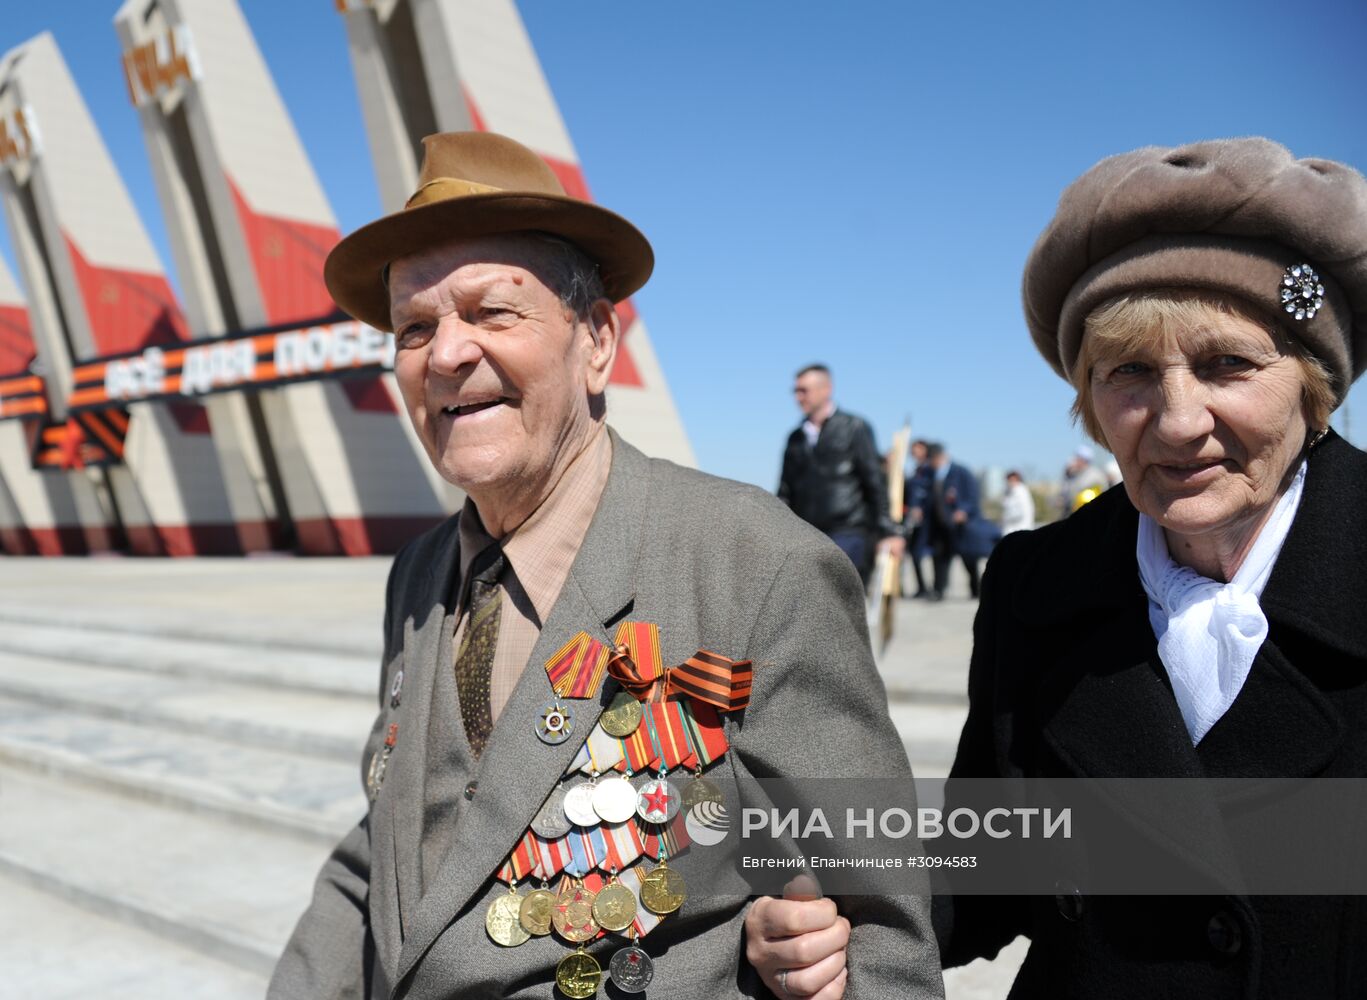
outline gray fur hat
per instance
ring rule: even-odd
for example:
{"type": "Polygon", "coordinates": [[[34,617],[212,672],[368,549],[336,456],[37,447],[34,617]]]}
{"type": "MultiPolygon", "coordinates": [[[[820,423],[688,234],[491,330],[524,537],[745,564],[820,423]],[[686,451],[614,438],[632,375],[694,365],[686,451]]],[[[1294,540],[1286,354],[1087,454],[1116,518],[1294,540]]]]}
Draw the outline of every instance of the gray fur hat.
{"type": "Polygon", "coordinates": [[[1055,216],[1033,247],[1025,268],[1022,291],[1027,324],[1037,347],[1057,373],[1067,378],[1078,358],[1087,314],[1118,294],[1156,288],[1201,288],[1227,292],[1251,304],[1306,346],[1332,373],[1337,403],[1367,364],[1367,180],[1351,167],[1327,159],[1295,159],[1285,147],[1263,137],[1205,141],[1176,148],[1148,147],[1102,160],[1064,190],[1055,216]]]}

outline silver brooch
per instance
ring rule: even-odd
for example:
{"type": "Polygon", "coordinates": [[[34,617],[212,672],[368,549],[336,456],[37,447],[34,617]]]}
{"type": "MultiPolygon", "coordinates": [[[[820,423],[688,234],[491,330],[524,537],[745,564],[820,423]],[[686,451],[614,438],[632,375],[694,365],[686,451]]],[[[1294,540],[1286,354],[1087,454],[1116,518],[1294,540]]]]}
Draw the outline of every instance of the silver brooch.
{"type": "Polygon", "coordinates": [[[1287,267],[1284,273],[1280,295],[1284,310],[1296,320],[1305,320],[1312,319],[1323,305],[1325,290],[1316,272],[1310,265],[1302,263],[1287,267]]]}

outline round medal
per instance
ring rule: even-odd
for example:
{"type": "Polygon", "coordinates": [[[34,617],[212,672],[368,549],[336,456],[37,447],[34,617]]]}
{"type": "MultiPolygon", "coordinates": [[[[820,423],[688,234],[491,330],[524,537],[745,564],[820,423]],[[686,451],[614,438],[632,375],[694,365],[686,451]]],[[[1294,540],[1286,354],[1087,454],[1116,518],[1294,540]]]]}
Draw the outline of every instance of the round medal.
{"type": "Polygon", "coordinates": [[[613,882],[606,885],[598,892],[593,904],[593,916],[598,924],[609,931],[620,932],[631,926],[635,918],[637,910],[636,898],[631,889],[619,882],[613,882]]]}
{"type": "Polygon", "coordinates": [[[724,798],[717,786],[706,778],[696,777],[685,786],[681,794],[681,808],[686,813],[690,811],[701,802],[708,801],[720,804],[724,803],[724,798]]]}
{"type": "Polygon", "coordinates": [[[638,797],[636,790],[626,778],[614,774],[605,778],[596,785],[592,794],[592,806],[597,816],[607,823],[620,823],[628,819],[637,811],[638,797]]]}
{"type": "Polygon", "coordinates": [[[523,929],[533,936],[543,936],[550,933],[552,926],[552,915],[556,900],[556,896],[547,889],[536,889],[523,898],[519,910],[519,922],[523,929]]]}
{"type": "Polygon", "coordinates": [[[551,745],[558,745],[568,739],[573,730],[573,716],[569,706],[559,701],[552,701],[545,706],[537,719],[536,728],[538,737],[544,742],[551,745]]]}
{"type": "Polygon", "coordinates": [[[671,784],[665,779],[653,779],[645,784],[641,789],[638,796],[636,810],[638,816],[647,822],[659,824],[669,822],[677,815],[680,805],[679,796],[671,784]]]}
{"type": "Polygon", "coordinates": [[[609,972],[612,983],[624,993],[643,993],[653,979],[654,973],[653,962],[645,951],[633,944],[617,951],[610,960],[609,972]]]}
{"type": "Polygon", "coordinates": [[[564,797],[563,811],[568,820],[573,824],[581,826],[596,826],[600,819],[594,808],[594,795],[597,785],[591,782],[586,782],[574,786],[568,789],[564,797]]]}
{"type": "Polygon", "coordinates": [[[617,738],[625,738],[631,736],[639,726],[643,717],[642,704],[628,692],[623,691],[615,695],[612,701],[600,717],[599,724],[608,734],[617,738]]]}
{"type": "Polygon", "coordinates": [[[497,896],[486,912],[486,931],[494,942],[505,947],[514,947],[522,944],[528,940],[531,935],[519,923],[519,913],[523,898],[512,892],[497,896]]]}
{"type": "Polygon", "coordinates": [[[400,696],[404,680],[404,671],[400,668],[395,675],[391,686],[390,695],[391,708],[397,708],[400,703],[400,696]]]}
{"type": "Polygon", "coordinates": [[[581,943],[595,937],[600,929],[593,916],[594,893],[586,889],[581,885],[569,880],[563,883],[552,910],[552,926],[561,937],[572,943],[581,943]]]}
{"type": "Polygon", "coordinates": [[[657,867],[644,875],[641,880],[640,901],[652,912],[662,915],[674,912],[682,906],[687,897],[686,889],[683,878],[677,871],[668,868],[667,863],[662,861],[657,867]]]}
{"type": "Polygon", "coordinates": [[[703,846],[714,846],[724,841],[729,830],[729,819],[725,806],[718,802],[702,801],[689,810],[686,815],[685,827],[693,843],[703,846]]]}
{"type": "Polygon", "coordinates": [[[531,828],[536,834],[546,840],[555,840],[570,832],[571,824],[565,812],[565,804],[566,791],[564,785],[557,785],[531,822],[531,828]]]}
{"type": "Polygon", "coordinates": [[[595,995],[602,977],[601,965],[590,955],[580,949],[563,958],[558,964],[556,970],[556,984],[560,991],[571,1000],[587,1000],[595,995]]]}

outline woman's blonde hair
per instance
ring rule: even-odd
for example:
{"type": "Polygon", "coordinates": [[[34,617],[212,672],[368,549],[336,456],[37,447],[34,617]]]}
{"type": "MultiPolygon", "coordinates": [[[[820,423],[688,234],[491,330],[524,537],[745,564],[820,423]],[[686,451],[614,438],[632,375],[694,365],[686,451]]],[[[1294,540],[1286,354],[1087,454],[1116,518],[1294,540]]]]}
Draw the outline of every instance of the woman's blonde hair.
{"type": "Polygon", "coordinates": [[[1298,360],[1302,377],[1302,401],[1307,424],[1313,429],[1325,428],[1336,402],[1329,369],[1308,351],[1301,342],[1234,297],[1214,291],[1171,289],[1157,289],[1123,294],[1104,302],[1086,317],[1080,353],[1070,378],[1077,393],[1071,412],[1088,434],[1104,447],[1110,449],[1095,414],[1091,390],[1092,372],[1100,360],[1133,353],[1170,331],[1189,328],[1209,322],[1212,315],[1241,317],[1264,329],[1283,353],[1298,360]]]}

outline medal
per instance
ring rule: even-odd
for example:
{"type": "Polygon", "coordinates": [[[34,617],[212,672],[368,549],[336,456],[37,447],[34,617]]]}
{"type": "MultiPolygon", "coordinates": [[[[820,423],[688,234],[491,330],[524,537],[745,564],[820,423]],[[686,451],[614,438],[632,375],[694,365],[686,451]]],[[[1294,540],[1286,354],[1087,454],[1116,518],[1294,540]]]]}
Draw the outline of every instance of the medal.
{"type": "Polygon", "coordinates": [[[556,970],[556,983],[558,988],[564,995],[572,1000],[585,1000],[595,995],[602,977],[602,970],[600,964],[580,946],[579,949],[562,959],[558,964],[556,970]]]}
{"type": "Polygon", "coordinates": [[[643,876],[641,880],[641,902],[654,913],[663,915],[677,911],[683,904],[687,897],[686,889],[683,878],[677,871],[668,868],[666,860],[661,860],[658,866],[643,876]]]}
{"type": "Polygon", "coordinates": [[[663,778],[657,778],[646,783],[639,792],[636,810],[638,816],[647,822],[659,824],[669,822],[677,815],[680,804],[679,796],[669,782],[663,778]]]}
{"type": "Polygon", "coordinates": [[[581,826],[596,826],[600,819],[594,808],[593,804],[596,785],[593,781],[572,786],[564,795],[563,811],[570,823],[581,826]]]}
{"type": "Polygon", "coordinates": [[[694,778],[683,790],[681,794],[681,808],[686,813],[690,812],[699,803],[706,801],[724,805],[724,798],[717,786],[707,779],[699,776],[694,778]]]}
{"type": "Polygon", "coordinates": [[[610,960],[609,972],[612,983],[622,992],[631,994],[644,992],[653,979],[654,973],[653,963],[648,954],[634,943],[617,951],[610,960]]]}
{"type": "Polygon", "coordinates": [[[623,691],[615,695],[612,701],[602,714],[599,723],[608,734],[619,739],[629,737],[639,727],[643,715],[641,703],[629,693],[623,691]]]}
{"type": "Polygon", "coordinates": [[[367,784],[369,792],[369,798],[372,804],[376,801],[382,785],[389,758],[392,753],[397,741],[397,734],[399,727],[397,723],[390,723],[382,749],[372,757],[367,778],[367,784]]]}
{"type": "Polygon", "coordinates": [[[400,668],[396,673],[393,680],[390,691],[390,703],[392,708],[397,708],[400,703],[400,695],[404,680],[404,671],[400,668]]]}
{"type": "Polygon", "coordinates": [[[573,716],[569,707],[558,700],[547,703],[538,717],[536,727],[538,737],[544,742],[551,745],[558,745],[568,739],[573,730],[573,716]]]}
{"type": "Polygon", "coordinates": [[[527,941],[531,935],[519,922],[520,909],[524,900],[517,894],[515,889],[510,888],[509,893],[499,895],[486,911],[486,930],[490,938],[496,943],[504,947],[516,947],[527,941]]]}
{"type": "Polygon", "coordinates": [[[531,822],[531,828],[535,834],[547,840],[555,840],[570,832],[571,824],[565,812],[566,791],[563,785],[557,785],[531,822]]]}
{"type": "Polygon", "coordinates": [[[558,934],[570,943],[581,943],[595,937],[600,929],[593,916],[594,893],[585,888],[578,879],[567,878],[561,882],[560,889],[552,909],[552,925],[558,934]]]}
{"type": "Polygon", "coordinates": [[[602,928],[610,931],[619,932],[627,929],[634,921],[637,909],[635,896],[630,888],[614,880],[602,888],[596,895],[593,905],[593,917],[602,928]]]}
{"type": "Polygon", "coordinates": [[[719,802],[704,799],[687,812],[685,820],[685,828],[692,842],[702,846],[714,846],[724,841],[729,830],[729,818],[725,806],[719,802]]]}
{"type": "Polygon", "coordinates": [[[613,774],[608,776],[592,788],[592,807],[598,818],[607,823],[622,823],[638,811],[638,795],[636,790],[625,777],[613,774]]]}
{"type": "Polygon", "coordinates": [[[533,891],[521,900],[518,917],[519,924],[531,936],[543,936],[549,934],[552,927],[552,913],[557,901],[555,895],[544,887],[533,891]]]}

